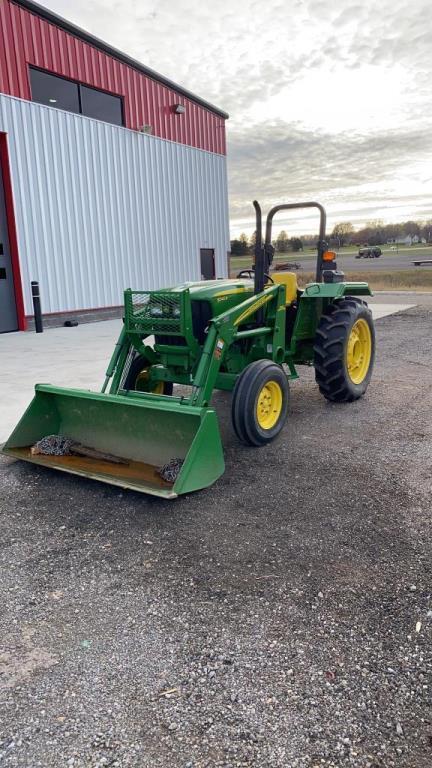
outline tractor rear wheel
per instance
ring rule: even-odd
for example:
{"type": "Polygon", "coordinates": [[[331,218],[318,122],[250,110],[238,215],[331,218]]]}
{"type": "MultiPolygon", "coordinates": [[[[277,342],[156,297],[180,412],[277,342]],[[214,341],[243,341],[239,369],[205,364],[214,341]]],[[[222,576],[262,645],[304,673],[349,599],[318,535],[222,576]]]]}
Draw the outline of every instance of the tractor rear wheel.
{"type": "Polygon", "coordinates": [[[334,402],[349,402],[360,398],[365,392],[369,384],[372,372],[375,354],[375,334],[371,311],[365,302],[356,297],[348,296],[330,305],[322,315],[316,334],[314,348],[314,357],[315,375],[321,394],[327,399],[334,402]]]}
{"type": "Polygon", "coordinates": [[[137,354],[130,366],[124,385],[124,389],[129,390],[133,390],[153,393],[158,394],[172,395],[173,391],[173,386],[172,382],[160,381],[154,382],[150,385],[150,374],[151,366],[146,358],[137,354]]]}
{"type": "Polygon", "coordinates": [[[238,378],[233,392],[232,405],[232,420],[234,429],[238,437],[243,443],[253,446],[262,446],[273,440],[279,434],[285,423],[288,414],[289,398],[289,387],[286,375],[281,366],[267,360],[258,360],[247,366],[238,378]]]}

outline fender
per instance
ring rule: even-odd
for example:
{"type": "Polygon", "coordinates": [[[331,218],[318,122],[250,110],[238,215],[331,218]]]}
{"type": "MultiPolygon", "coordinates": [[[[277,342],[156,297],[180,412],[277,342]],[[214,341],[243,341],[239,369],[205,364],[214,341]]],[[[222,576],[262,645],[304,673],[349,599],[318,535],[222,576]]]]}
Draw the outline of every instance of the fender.
{"type": "Polygon", "coordinates": [[[315,299],[336,299],[348,295],[358,296],[365,295],[372,296],[373,294],[366,282],[340,282],[338,283],[311,283],[306,286],[302,294],[301,298],[315,299]]]}

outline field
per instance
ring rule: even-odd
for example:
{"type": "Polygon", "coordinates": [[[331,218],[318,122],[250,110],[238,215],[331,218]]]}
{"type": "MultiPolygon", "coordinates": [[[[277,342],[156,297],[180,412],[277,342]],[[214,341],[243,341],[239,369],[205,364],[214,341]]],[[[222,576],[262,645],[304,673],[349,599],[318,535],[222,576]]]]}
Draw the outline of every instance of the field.
{"type": "MultiPolygon", "coordinates": [[[[412,270],[404,270],[391,272],[367,270],[368,271],[346,271],[346,279],[353,281],[367,281],[373,290],[387,290],[428,291],[432,291],[432,269],[423,269],[417,268],[412,270]]],[[[311,271],[298,271],[298,282],[301,287],[315,279],[315,274],[311,271]]]]}
{"type": "MultiPolygon", "coordinates": [[[[399,246],[397,250],[392,250],[390,246],[381,246],[382,254],[379,260],[388,260],[388,258],[396,258],[412,260],[419,258],[432,259],[432,244],[427,245],[410,246],[399,246]]],[[[307,247],[302,251],[297,252],[279,253],[275,253],[275,262],[294,261],[300,261],[308,260],[315,257],[316,249],[312,247],[307,247]]],[[[336,250],[339,259],[355,256],[358,252],[357,246],[346,246],[336,250]]],[[[251,255],[244,256],[235,256],[231,257],[234,263],[247,267],[250,263],[251,255]]],[[[360,262],[369,261],[360,259],[360,262]]]]}
{"type": "MultiPolygon", "coordinates": [[[[407,290],[432,291],[432,266],[415,267],[412,262],[416,259],[432,259],[432,246],[408,247],[394,251],[387,247],[383,251],[382,256],[377,259],[356,259],[357,248],[351,247],[340,249],[337,256],[338,265],[344,272],[348,280],[367,280],[374,290],[407,290]]],[[[316,260],[315,251],[309,249],[298,253],[276,254],[274,260],[274,266],[281,263],[292,262],[299,264],[298,275],[299,284],[302,285],[314,279],[315,264],[316,260]]],[[[231,257],[231,275],[235,276],[240,270],[250,268],[253,257],[249,255],[244,257],[231,257]]]]}

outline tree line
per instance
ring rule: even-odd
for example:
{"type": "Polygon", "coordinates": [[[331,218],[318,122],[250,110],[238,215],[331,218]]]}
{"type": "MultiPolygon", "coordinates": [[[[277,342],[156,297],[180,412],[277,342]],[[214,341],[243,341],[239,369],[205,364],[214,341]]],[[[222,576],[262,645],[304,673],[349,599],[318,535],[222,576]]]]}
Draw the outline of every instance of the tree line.
{"type": "Polygon", "coordinates": [[[396,242],[408,237],[412,238],[425,239],[427,243],[432,242],[432,220],[424,221],[408,221],[396,224],[385,224],[379,219],[368,222],[363,228],[356,230],[350,222],[342,222],[335,225],[331,234],[331,237],[336,243],[340,247],[344,245],[354,244],[359,245],[363,244],[376,245],[381,245],[392,241],[396,242]]]}
{"type": "MultiPolygon", "coordinates": [[[[297,237],[289,237],[286,231],[282,230],[277,237],[271,242],[277,252],[282,253],[293,251],[297,252],[303,249],[303,242],[301,238],[297,237]]],[[[237,256],[241,256],[254,253],[256,239],[256,235],[255,231],[250,238],[244,233],[240,234],[239,237],[230,241],[231,249],[231,255],[237,256]]]]}
{"type": "MultiPolygon", "coordinates": [[[[377,219],[369,222],[363,227],[356,230],[351,222],[341,222],[336,224],[328,238],[329,245],[339,247],[354,244],[358,246],[365,244],[374,245],[382,245],[388,242],[398,242],[407,237],[423,239],[428,243],[432,243],[432,220],[424,221],[408,221],[397,224],[384,224],[382,220],[377,219]]],[[[277,252],[282,253],[302,251],[304,247],[317,246],[317,235],[303,235],[299,237],[289,237],[286,231],[282,230],[272,242],[277,252]]],[[[240,234],[238,238],[231,240],[231,256],[242,256],[254,253],[256,238],[255,231],[250,238],[244,233],[240,234]]]]}

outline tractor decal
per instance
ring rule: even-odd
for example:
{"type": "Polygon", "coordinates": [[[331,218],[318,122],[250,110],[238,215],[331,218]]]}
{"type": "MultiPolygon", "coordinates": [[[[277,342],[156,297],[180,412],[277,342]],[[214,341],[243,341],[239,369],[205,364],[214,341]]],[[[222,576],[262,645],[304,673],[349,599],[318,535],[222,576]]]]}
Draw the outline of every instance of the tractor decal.
{"type": "Polygon", "coordinates": [[[263,306],[269,301],[275,297],[272,295],[262,297],[258,300],[250,307],[246,310],[235,320],[234,319],[233,325],[237,326],[241,324],[246,318],[253,314],[259,309],[263,306]]]}

